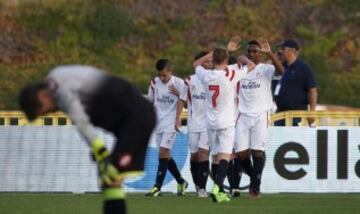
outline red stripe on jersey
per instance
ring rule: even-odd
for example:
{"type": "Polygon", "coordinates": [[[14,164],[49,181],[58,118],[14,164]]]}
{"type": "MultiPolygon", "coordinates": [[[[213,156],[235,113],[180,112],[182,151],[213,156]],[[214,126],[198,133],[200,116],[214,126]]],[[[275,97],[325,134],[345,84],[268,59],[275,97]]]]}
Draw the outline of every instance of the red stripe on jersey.
{"type": "Polygon", "coordinates": [[[238,81],[236,87],[236,92],[237,96],[236,97],[236,101],[237,107],[239,105],[239,101],[240,87],[240,81],[238,81]]]}
{"type": "Polygon", "coordinates": [[[232,69],[232,75],[231,73],[230,81],[232,81],[234,77],[235,73],[234,69],[233,71],[232,69]]]}
{"type": "Polygon", "coordinates": [[[152,85],[151,87],[152,93],[153,94],[153,98],[152,102],[154,103],[155,99],[155,89],[152,85]]]}
{"type": "Polygon", "coordinates": [[[237,84],[236,88],[236,92],[239,96],[240,90],[240,81],[238,81],[237,84]]]}
{"type": "Polygon", "coordinates": [[[191,80],[191,76],[188,76],[184,81],[184,82],[188,87],[189,85],[189,81],[191,80]]]}
{"type": "Polygon", "coordinates": [[[187,91],[188,95],[188,99],[190,103],[191,105],[192,103],[192,101],[190,89],[189,87],[187,91]]]}
{"type": "Polygon", "coordinates": [[[225,69],[226,73],[226,77],[230,76],[229,75],[229,71],[228,68],[225,69]]]}

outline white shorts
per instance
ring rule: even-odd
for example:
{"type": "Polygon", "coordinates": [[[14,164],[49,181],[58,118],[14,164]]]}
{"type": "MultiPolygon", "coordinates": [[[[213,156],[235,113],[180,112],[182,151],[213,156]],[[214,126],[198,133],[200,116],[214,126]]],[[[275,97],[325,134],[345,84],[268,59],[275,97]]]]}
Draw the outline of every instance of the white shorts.
{"type": "Polygon", "coordinates": [[[235,152],[243,151],[248,149],[265,151],[265,144],[267,140],[268,136],[269,112],[263,112],[256,115],[240,114],[236,124],[235,139],[235,144],[234,146],[235,152]]]}
{"type": "Polygon", "coordinates": [[[164,148],[169,149],[171,150],[175,141],[176,137],[176,132],[164,132],[160,133],[156,133],[156,139],[157,145],[160,149],[160,147],[164,148]]]}
{"type": "Polygon", "coordinates": [[[188,132],[188,142],[190,151],[192,154],[197,153],[199,148],[207,150],[209,150],[209,143],[207,131],[202,131],[204,132],[188,132]]]}
{"type": "Polygon", "coordinates": [[[208,129],[208,134],[210,146],[211,155],[215,155],[219,153],[232,154],[234,143],[235,132],[235,128],[236,127],[232,126],[227,128],[221,129],[208,129]]]}

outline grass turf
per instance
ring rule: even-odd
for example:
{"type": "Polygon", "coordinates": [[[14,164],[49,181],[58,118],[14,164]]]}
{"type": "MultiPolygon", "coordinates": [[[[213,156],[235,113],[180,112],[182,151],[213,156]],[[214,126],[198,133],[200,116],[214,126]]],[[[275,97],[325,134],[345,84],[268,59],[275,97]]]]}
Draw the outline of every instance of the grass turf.
{"type": "MultiPolygon", "coordinates": [[[[233,199],[230,203],[222,204],[215,204],[208,198],[197,198],[193,196],[178,197],[174,195],[166,195],[155,198],[151,198],[138,194],[131,194],[127,197],[128,207],[128,213],[133,214],[155,213],[158,214],[195,214],[201,213],[214,214],[239,213],[244,214],[280,214],[285,213],[298,214],[317,214],[321,213],[330,214],[351,214],[360,213],[360,194],[264,194],[262,198],[258,200],[249,200],[246,195],[233,199]]],[[[30,214],[100,214],[102,209],[102,198],[100,194],[82,194],[78,195],[68,194],[28,193],[0,193],[0,214],[21,214],[25,213],[30,214]]]]}

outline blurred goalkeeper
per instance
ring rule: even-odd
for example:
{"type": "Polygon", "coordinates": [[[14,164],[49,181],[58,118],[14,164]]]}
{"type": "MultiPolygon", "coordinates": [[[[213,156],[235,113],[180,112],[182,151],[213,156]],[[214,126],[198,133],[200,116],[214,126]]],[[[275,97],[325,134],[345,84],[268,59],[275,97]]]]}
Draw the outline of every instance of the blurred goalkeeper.
{"type": "Polygon", "coordinates": [[[67,65],[54,68],[48,75],[43,83],[39,83],[27,86],[21,91],[19,98],[19,104],[29,121],[33,121],[36,117],[60,110],[66,112],[88,143],[91,150],[92,155],[98,166],[99,178],[104,196],[104,214],[122,214],[126,213],[125,198],[125,193],[120,186],[125,176],[137,175],[143,171],[146,151],[150,136],[155,125],[156,118],[152,104],[145,99],[136,88],[126,81],[106,74],[95,67],[76,65],[67,65]],[[116,144],[112,152],[107,149],[103,139],[99,137],[98,133],[95,127],[100,127],[112,133],[117,139],[116,144]]]}

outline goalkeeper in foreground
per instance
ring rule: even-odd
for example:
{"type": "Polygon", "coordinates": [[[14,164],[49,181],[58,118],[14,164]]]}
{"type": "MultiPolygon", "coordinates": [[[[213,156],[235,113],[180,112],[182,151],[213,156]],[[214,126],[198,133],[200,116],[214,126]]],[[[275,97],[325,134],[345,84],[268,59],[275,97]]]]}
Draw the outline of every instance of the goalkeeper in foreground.
{"type": "Polygon", "coordinates": [[[29,121],[31,121],[42,115],[60,110],[66,112],[88,143],[91,150],[92,155],[98,166],[99,178],[104,196],[104,214],[126,214],[125,197],[125,193],[121,187],[121,183],[126,176],[138,175],[144,168],[145,157],[149,139],[156,122],[156,117],[152,104],[145,99],[131,84],[124,80],[107,75],[99,69],[90,66],[72,65],[55,67],[49,74],[44,82],[26,86],[21,92],[19,98],[19,104],[29,121]],[[95,127],[100,127],[112,133],[116,138],[116,144],[112,152],[107,149],[103,139],[100,138],[95,127]]]}

